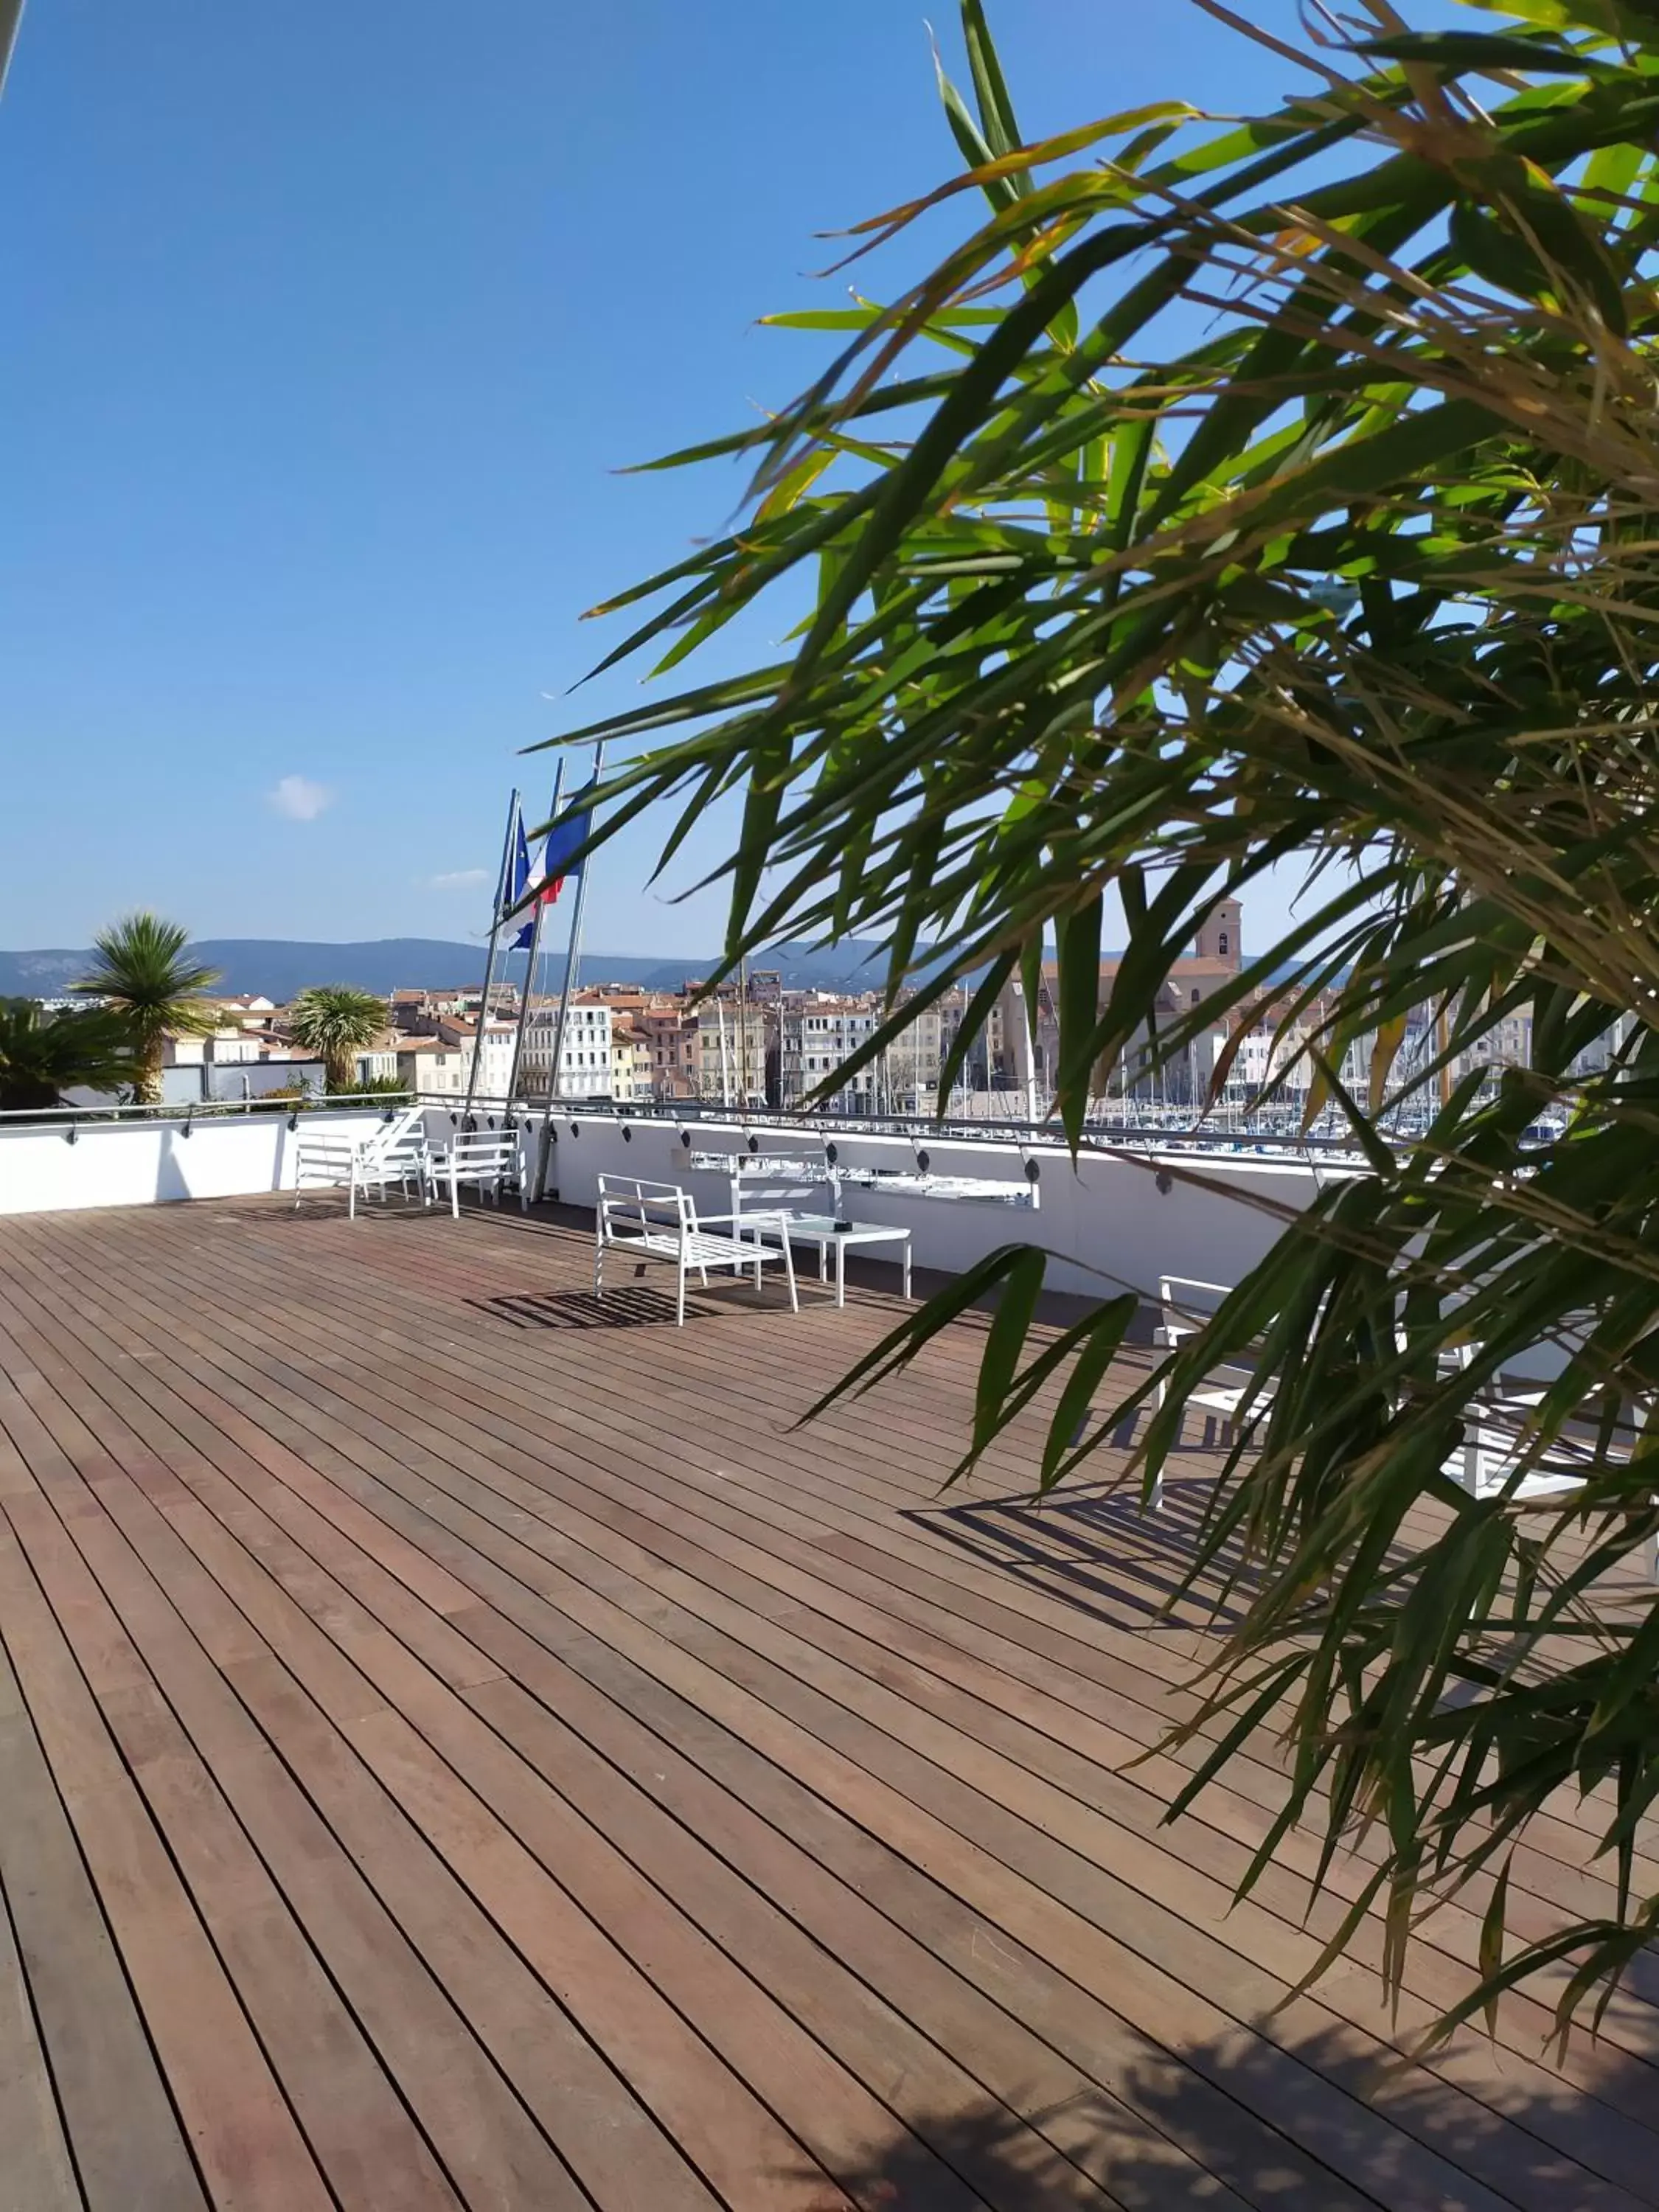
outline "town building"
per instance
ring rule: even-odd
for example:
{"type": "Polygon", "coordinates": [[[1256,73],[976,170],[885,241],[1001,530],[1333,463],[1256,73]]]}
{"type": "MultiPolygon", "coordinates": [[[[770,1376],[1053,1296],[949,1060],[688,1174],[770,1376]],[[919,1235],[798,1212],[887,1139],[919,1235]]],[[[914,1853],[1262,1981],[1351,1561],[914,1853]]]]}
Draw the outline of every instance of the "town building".
{"type": "Polygon", "coordinates": [[[652,1100],[662,1104],[698,1097],[700,1028],[679,999],[658,997],[632,1012],[628,1018],[646,1041],[649,1059],[652,1100]]]}
{"type": "Polygon", "coordinates": [[[477,1083],[471,1085],[476,1097],[505,1100],[511,1086],[516,1022],[493,1018],[481,1028],[477,1019],[454,1016],[439,1018],[435,1031],[440,1042],[459,1048],[468,1056],[469,1073],[471,1055],[479,1057],[477,1083]]]}
{"type": "MultiPolygon", "coordinates": [[[[773,1102],[787,1109],[799,1107],[817,1094],[828,1079],[874,1033],[881,1016],[873,994],[849,999],[823,993],[793,994],[778,1006],[776,1069],[773,1102]]],[[[830,1111],[865,1115],[873,1111],[877,1072],[868,1065],[819,1102],[830,1111]]]]}
{"type": "Polygon", "coordinates": [[[771,1009],[751,1000],[746,994],[722,988],[713,999],[704,1001],[688,1019],[695,1022],[696,1095],[705,1102],[732,1106],[763,1106],[769,1103],[768,1064],[774,1026],[771,1009]]]}
{"type": "Polygon", "coordinates": [[[400,1084],[410,1091],[440,1097],[465,1097],[471,1051],[431,1036],[404,1037],[396,1051],[396,1072],[400,1084]]]}
{"type": "MultiPolygon", "coordinates": [[[[1012,978],[999,994],[988,1024],[991,1086],[1017,1091],[1043,1111],[1054,1087],[1058,1060],[1058,966],[1045,961],[1040,968],[1036,1012],[1028,1006],[1023,977],[1012,978]]],[[[1188,1014],[1233,981],[1243,969],[1242,905],[1234,898],[1219,900],[1196,937],[1193,951],[1174,961],[1157,1000],[1156,1016],[1161,1026],[1188,1014]]],[[[1176,1063],[1161,1068],[1154,1081],[1164,1097],[1194,1104],[1208,1095],[1218,1031],[1199,1036],[1176,1063]]],[[[1127,1088],[1134,1092],[1154,1080],[1139,1073],[1149,1054],[1150,1038],[1141,1024],[1127,1042],[1115,1065],[1098,1071],[1097,1096],[1127,1088]]],[[[1118,957],[1100,962],[1097,1007],[1103,1012],[1121,963],[1118,957]]]]}
{"type": "Polygon", "coordinates": [[[632,1018],[613,1016],[611,1032],[611,1096],[620,1103],[648,1103],[653,1099],[652,1042],[632,1018]]]}
{"type": "Polygon", "coordinates": [[[559,1002],[553,999],[532,1005],[526,1024],[518,1085],[520,1093],[529,1097],[604,1098],[612,1096],[611,1006],[580,993],[569,1006],[556,1085],[552,1081],[553,1053],[558,1026],[559,1002]]]}

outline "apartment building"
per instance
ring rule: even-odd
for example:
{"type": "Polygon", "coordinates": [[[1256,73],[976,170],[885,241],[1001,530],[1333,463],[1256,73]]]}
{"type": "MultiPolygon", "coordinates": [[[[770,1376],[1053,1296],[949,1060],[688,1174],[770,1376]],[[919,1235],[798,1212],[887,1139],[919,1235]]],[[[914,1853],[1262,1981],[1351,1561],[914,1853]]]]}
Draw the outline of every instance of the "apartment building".
{"type": "MultiPolygon", "coordinates": [[[[873,1034],[881,1017],[872,994],[849,999],[814,992],[798,995],[778,1006],[775,1084],[775,1103],[786,1108],[797,1107],[815,1094],[824,1081],[873,1034]]],[[[873,1110],[877,1081],[876,1071],[866,1066],[823,1102],[832,1111],[865,1115],[873,1110]]]]}
{"type": "Polygon", "coordinates": [[[772,1010],[740,995],[723,992],[685,1018],[696,1029],[694,1067],[697,1097],[712,1103],[762,1105],[769,1101],[768,1069],[774,1024],[772,1010]]]}
{"type": "Polygon", "coordinates": [[[526,1023],[518,1084],[522,1095],[538,1097],[598,1098],[612,1096],[612,1008],[584,996],[574,999],[569,1007],[556,1085],[552,1080],[554,1048],[558,1028],[558,1003],[551,1000],[532,1006],[526,1023]]]}
{"type": "Polygon", "coordinates": [[[422,1036],[394,1035],[389,1042],[358,1056],[359,1075],[381,1073],[388,1063],[404,1088],[447,1097],[469,1093],[481,1098],[505,1098],[510,1078],[514,1024],[493,1019],[484,1029],[477,1083],[471,1081],[472,1063],[480,1052],[478,1024],[461,1018],[441,1017],[434,1022],[435,1035],[422,1036]]]}
{"type": "Polygon", "coordinates": [[[699,1097],[700,1029],[695,1017],[688,1018],[686,1008],[679,1000],[656,998],[641,1006],[629,1015],[629,1021],[645,1041],[649,1056],[651,1098],[664,1104],[699,1097]]]}
{"type": "MultiPolygon", "coordinates": [[[[481,986],[448,989],[398,988],[391,993],[390,1005],[393,1025],[408,1034],[434,1034],[437,1020],[447,1018],[477,1018],[483,1001],[481,986]]],[[[493,982],[489,996],[493,1018],[503,1019],[517,1017],[519,997],[517,988],[509,982],[493,982]]]]}
{"type": "Polygon", "coordinates": [[[464,1097],[467,1089],[467,1078],[471,1059],[471,1049],[431,1036],[403,1037],[396,1050],[396,1073],[401,1086],[412,1091],[442,1097],[464,1097]]]}
{"type": "Polygon", "coordinates": [[[945,1060],[957,1038],[967,1005],[967,992],[957,989],[913,1012],[903,1030],[884,1048],[872,1073],[876,1092],[884,1110],[917,1115],[933,1111],[945,1060]]]}
{"type": "Polygon", "coordinates": [[[617,1102],[626,1103],[649,1103],[654,1096],[652,1043],[633,1020],[612,1014],[611,1036],[611,1096],[617,1102]]]}
{"type": "Polygon", "coordinates": [[[474,1095],[489,1098],[506,1098],[510,1087],[516,1024],[505,1019],[493,1019],[481,1027],[476,1019],[454,1016],[440,1018],[435,1027],[438,1042],[466,1054],[470,1068],[471,1055],[477,1054],[479,1064],[474,1095]]]}

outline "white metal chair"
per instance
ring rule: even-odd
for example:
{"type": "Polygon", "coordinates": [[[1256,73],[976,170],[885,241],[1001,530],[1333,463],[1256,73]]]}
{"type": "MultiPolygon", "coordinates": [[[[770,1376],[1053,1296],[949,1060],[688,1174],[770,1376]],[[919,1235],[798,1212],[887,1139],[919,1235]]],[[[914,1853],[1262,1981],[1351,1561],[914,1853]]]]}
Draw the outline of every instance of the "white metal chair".
{"type": "Polygon", "coordinates": [[[297,1210],[307,1190],[337,1189],[350,1184],[354,1158],[361,1140],[344,1132],[334,1131],[301,1137],[295,1145],[295,1206],[297,1210]]]}
{"type": "Polygon", "coordinates": [[[349,1214],[354,1218],[357,1193],[379,1195],[384,1202],[395,1183],[406,1200],[413,1189],[423,1206],[431,1204],[434,1195],[430,1158],[423,1127],[417,1126],[387,1134],[382,1140],[362,1145],[356,1156],[349,1194],[349,1214]]]}
{"type": "MultiPolygon", "coordinates": [[[[1185,1340],[1202,1333],[1209,1311],[1194,1308],[1177,1293],[1196,1292],[1219,1304],[1234,1286],[1168,1274],[1159,1278],[1160,1321],[1153,1334],[1154,1346],[1174,1351],[1185,1340]]],[[[1252,1407],[1266,1407],[1274,1389],[1271,1381],[1256,1381],[1232,1363],[1224,1363],[1219,1374],[1238,1373],[1237,1383],[1206,1381],[1203,1387],[1188,1394],[1182,1402],[1182,1419],[1189,1408],[1195,1408],[1216,1419],[1224,1440],[1237,1419],[1248,1397],[1252,1407]]],[[[1161,1472],[1155,1480],[1152,1499],[1153,1510],[1163,1510],[1164,1480],[1161,1472]]],[[[1159,1378],[1155,1401],[1160,1410],[1167,1401],[1168,1380],[1159,1378]]]]}
{"type": "MultiPolygon", "coordinates": [[[[1522,1472],[1524,1419],[1547,1395],[1542,1388],[1514,1389],[1496,1378],[1478,1394],[1462,1443],[1443,1463],[1443,1472],[1474,1498],[1504,1497],[1515,1506],[1547,1505],[1583,1487],[1586,1452],[1570,1439],[1559,1441],[1540,1462],[1522,1472]]],[[[1178,1300],[1177,1291],[1194,1291],[1219,1300],[1231,1287],[1173,1275],[1159,1279],[1161,1322],[1154,1333],[1154,1344],[1170,1350],[1201,1330],[1206,1316],[1178,1300]]],[[[1273,1382],[1245,1379],[1236,1384],[1206,1384],[1182,1402],[1217,1417],[1224,1439],[1248,1398],[1252,1407],[1270,1403],[1273,1382]]],[[[1437,1363],[1443,1374],[1469,1367],[1479,1347],[1470,1343],[1444,1348],[1437,1363]]],[[[1659,1538],[1655,1539],[1650,1561],[1650,1577],[1659,1583],[1659,1538]]],[[[1635,1408],[1635,1428],[1644,1428],[1650,1408],[1644,1405],[1635,1408]]],[[[1152,1503],[1156,1510],[1164,1504],[1162,1475],[1155,1482],[1152,1503]]],[[[1168,1386],[1160,1380],[1157,1404],[1164,1404],[1168,1386]]]]}
{"type": "MultiPolygon", "coordinates": [[[[1443,1463],[1443,1471],[1474,1498],[1500,1494],[1521,1459],[1523,1444],[1522,1425],[1527,1413],[1543,1401],[1544,1389],[1506,1390],[1496,1377],[1477,1389],[1462,1443],[1443,1463]]],[[[1513,1503],[1524,1504],[1565,1495],[1579,1486],[1582,1478],[1557,1462],[1529,1470],[1510,1492],[1513,1503]]],[[[1444,1377],[1470,1368],[1479,1347],[1471,1342],[1443,1347],[1437,1355],[1437,1371],[1444,1377]]],[[[1396,1332],[1403,1349],[1404,1332],[1396,1332]]]]}
{"type": "Polygon", "coordinates": [[[428,1205],[433,1195],[429,1156],[425,1135],[423,1109],[416,1107],[405,1109],[366,1138],[333,1130],[302,1136],[296,1149],[295,1208],[307,1188],[348,1188],[349,1216],[355,1218],[356,1194],[379,1193],[383,1200],[394,1183],[407,1198],[412,1187],[428,1205]]]}
{"type": "Polygon", "coordinates": [[[504,1130],[459,1133],[448,1145],[431,1156],[430,1165],[434,1188],[447,1188],[453,1216],[459,1218],[459,1190],[463,1182],[476,1187],[480,1196],[498,1206],[503,1184],[519,1179],[521,1211],[527,1210],[528,1198],[520,1171],[519,1140],[515,1133],[504,1130]]]}
{"type": "Polygon", "coordinates": [[[677,1279],[676,1326],[684,1326],[687,1273],[695,1271],[706,1289],[709,1270],[753,1271],[757,1295],[762,1291],[762,1271],[766,1265],[782,1262],[793,1311],[799,1311],[793,1260],[781,1215],[755,1212],[738,1219],[729,1215],[700,1218],[690,1194],[678,1185],[602,1175],[598,1179],[594,1283],[595,1298],[602,1298],[606,1252],[615,1252],[637,1263],[653,1261],[674,1267],[677,1279]],[[763,1228],[782,1241],[769,1245],[760,1240],[763,1228]],[[731,1224],[730,1234],[711,1227],[711,1223],[731,1224]],[[745,1238],[744,1227],[755,1232],[745,1238]]]}

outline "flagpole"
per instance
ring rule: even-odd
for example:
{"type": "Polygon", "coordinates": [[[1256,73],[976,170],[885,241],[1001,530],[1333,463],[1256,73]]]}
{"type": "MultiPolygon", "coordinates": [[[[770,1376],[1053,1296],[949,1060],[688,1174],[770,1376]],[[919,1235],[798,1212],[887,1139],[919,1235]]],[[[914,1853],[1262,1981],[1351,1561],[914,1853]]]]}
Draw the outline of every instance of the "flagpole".
{"type": "MultiPolygon", "coordinates": [[[[570,1004],[579,967],[583,921],[590,864],[586,856],[580,861],[567,953],[566,966],[555,1033],[549,1097],[543,1118],[534,1196],[539,1201],[544,1189],[550,1145],[551,1123],[558,1097],[562,1053],[570,1004]]],[[[596,744],[592,781],[597,783],[603,774],[605,744],[603,739],[596,744]]]]}
{"type": "MultiPolygon", "coordinates": [[[[515,1036],[507,1090],[509,1107],[514,1099],[531,1002],[545,908],[544,898],[538,897],[532,911],[531,939],[527,952],[524,993],[515,1036]]],[[[556,766],[555,787],[550,813],[550,827],[559,813],[564,764],[562,755],[556,766]]]]}
{"type": "Polygon", "coordinates": [[[521,811],[521,793],[516,788],[512,793],[500,875],[494,908],[477,1036],[470,1071],[464,1110],[464,1124],[470,1122],[477,1087],[478,1072],[483,1052],[490,996],[502,917],[501,910],[506,902],[512,867],[515,837],[521,811]]]}

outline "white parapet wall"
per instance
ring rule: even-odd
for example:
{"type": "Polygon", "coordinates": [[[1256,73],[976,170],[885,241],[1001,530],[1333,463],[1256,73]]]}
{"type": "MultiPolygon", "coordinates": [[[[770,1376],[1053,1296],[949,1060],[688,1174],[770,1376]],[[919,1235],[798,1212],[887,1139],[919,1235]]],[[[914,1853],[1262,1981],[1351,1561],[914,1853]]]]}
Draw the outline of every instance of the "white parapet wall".
{"type": "Polygon", "coordinates": [[[276,1112],[60,1122],[0,1123],[0,1215],[161,1203],[192,1199],[230,1197],[293,1188],[295,1151],[300,1135],[344,1129],[368,1133],[384,1119],[372,1109],[304,1113],[290,1130],[290,1115],[276,1112]]]}
{"type": "MultiPolygon", "coordinates": [[[[852,1218],[909,1227],[916,1266],[961,1273],[1000,1245],[1014,1241],[1041,1245],[1053,1255],[1046,1279],[1052,1289],[1097,1298],[1128,1288],[1155,1296],[1160,1275],[1170,1273],[1226,1285],[1238,1281],[1265,1254],[1291,1217],[1308,1206],[1322,1183],[1351,1170],[1304,1156],[1215,1151],[1137,1154],[1085,1152],[1074,1159],[1061,1144],[866,1134],[829,1132],[841,1168],[919,1172],[924,1153],[927,1176],[983,1184],[1024,1184],[1034,1163],[1037,1202],[1033,1208],[971,1198],[926,1196],[915,1188],[845,1185],[842,1211],[852,1218]]],[[[728,1174],[690,1164],[696,1157],[748,1153],[752,1140],[760,1156],[794,1160],[823,1158],[827,1133],[776,1127],[618,1117],[576,1111],[558,1115],[546,1184],[565,1204],[592,1207],[600,1173],[675,1182],[691,1191],[701,1212],[726,1212],[732,1204],[728,1174]]]]}
{"type": "MultiPolygon", "coordinates": [[[[692,1159],[738,1156],[822,1162],[828,1142],[846,1171],[883,1170],[882,1181],[843,1185],[842,1210],[855,1219],[908,1227],[917,1267],[960,1273],[1006,1242],[1038,1243],[1053,1255],[1047,1279],[1053,1289],[1098,1298],[1127,1286],[1150,1295],[1164,1273],[1224,1284],[1236,1281],[1264,1255],[1288,1217],[1309,1205],[1321,1182],[1344,1170],[1302,1158],[1223,1152],[1071,1155],[1058,1143],[893,1135],[617,1115],[578,1109],[562,1111],[553,1124],[546,1185],[564,1203],[592,1208],[600,1173],[678,1183],[691,1191],[702,1212],[724,1213],[732,1203],[729,1173],[692,1159]],[[1034,1206],[926,1195],[915,1185],[924,1156],[928,1176],[952,1179],[961,1189],[1011,1185],[1036,1190],[1034,1206]]],[[[342,1128],[369,1133],[384,1117],[371,1109],[289,1115],[279,1112],[0,1125],[0,1214],[154,1204],[291,1189],[299,1137],[342,1128]]],[[[426,1121],[434,1148],[448,1141],[461,1117],[456,1110],[429,1104],[426,1121]]],[[[538,1115],[522,1126],[526,1173],[532,1172],[541,1127],[538,1115]]]]}
{"type": "MultiPolygon", "coordinates": [[[[914,1188],[843,1184],[842,1206],[848,1218],[908,1227],[915,1266],[960,1274],[1004,1243],[1033,1243],[1052,1255],[1044,1279],[1048,1289],[1097,1300],[1127,1289],[1153,1301],[1164,1274],[1230,1287],[1241,1280],[1323,1187],[1358,1172],[1358,1163],[1278,1148],[1084,1151],[1074,1158],[1061,1143],[890,1135],[704,1121],[685,1123],[566,1110],[556,1118],[547,1178],[548,1194],[580,1208],[593,1206],[600,1173],[678,1183],[692,1192],[701,1212],[727,1212],[732,1201],[729,1171],[690,1164],[695,1159],[738,1154],[812,1163],[833,1143],[840,1168],[922,1172],[967,1184],[1019,1184],[1035,1164],[1037,1204],[1030,1207],[922,1194],[914,1188]]],[[[1540,1344],[1508,1363],[1506,1373],[1523,1381],[1547,1382],[1560,1371],[1564,1354],[1556,1345],[1540,1344]]],[[[526,1164],[533,1164],[540,1120],[526,1135],[526,1164]]]]}

